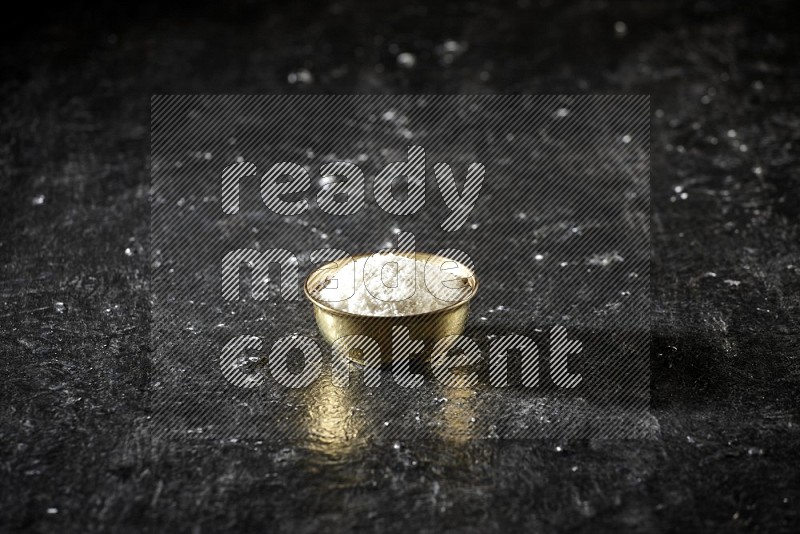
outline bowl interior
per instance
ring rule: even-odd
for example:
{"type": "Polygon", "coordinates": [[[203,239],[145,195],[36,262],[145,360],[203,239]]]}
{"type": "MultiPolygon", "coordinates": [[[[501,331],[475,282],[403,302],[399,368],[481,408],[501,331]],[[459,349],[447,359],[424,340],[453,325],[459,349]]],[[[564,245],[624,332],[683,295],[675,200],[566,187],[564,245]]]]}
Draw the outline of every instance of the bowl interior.
{"type": "Polygon", "coordinates": [[[373,254],[361,254],[328,263],[319,267],[309,274],[304,283],[304,292],[306,296],[315,306],[323,309],[332,314],[363,318],[370,318],[383,317],[388,319],[394,317],[414,317],[442,313],[465,304],[471,300],[477,292],[478,286],[478,281],[473,271],[458,261],[442,256],[421,252],[394,252],[394,254],[426,262],[435,267],[439,268],[446,263],[449,272],[455,275],[454,281],[464,284],[465,290],[462,298],[447,305],[430,311],[410,315],[388,316],[378,316],[367,314],[360,314],[338,309],[320,298],[319,291],[325,287],[329,281],[330,277],[336,270],[341,269],[350,263],[370,256],[373,254]]]}

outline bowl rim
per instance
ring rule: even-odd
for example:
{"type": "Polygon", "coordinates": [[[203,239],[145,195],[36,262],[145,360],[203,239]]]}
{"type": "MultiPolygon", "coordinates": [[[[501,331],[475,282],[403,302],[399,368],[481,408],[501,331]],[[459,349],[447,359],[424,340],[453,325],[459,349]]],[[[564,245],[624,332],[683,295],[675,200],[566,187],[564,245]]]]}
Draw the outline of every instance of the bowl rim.
{"type": "MultiPolygon", "coordinates": [[[[476,296],[479,286],[479,281],[474,271],[459,261],[445,256],[419,251],[401,252],[391,251],[392,254],[409,257],[413,256],[415,260],[420,256],[426,257],[426,261],[432,258],[438,258],[448,261],[456,262],[471,273],[473,282],[469,294],[463,299],[438,309],[424,312],[404,315],[375,315],[359,314],[334,308],[323,301],[311,295],[309,288],[309,283],[314,275],[324,266],[341,260],[332,260],[311,271],[306,277],[303,284],[304,296],[316,307],[332,314],[361,319],[388,319],[415,318],[443,314],[468,304],[476,296]]],[[[350,256],[350,261],[354,262],[359,259],[366,258],[382,252],[378,251],[373,253],[363,253],[350,256]]]]}

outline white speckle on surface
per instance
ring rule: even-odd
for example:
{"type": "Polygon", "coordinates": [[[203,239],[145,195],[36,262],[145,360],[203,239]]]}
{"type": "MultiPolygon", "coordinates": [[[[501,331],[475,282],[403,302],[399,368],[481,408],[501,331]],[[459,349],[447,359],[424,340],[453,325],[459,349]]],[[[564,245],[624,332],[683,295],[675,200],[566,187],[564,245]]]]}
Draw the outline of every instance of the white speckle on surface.
{"type": "Polygon", "coordinates": [[[54,303],[54,308],[57,313],[64,313],[66,309],[65,303],[58,301],[54,303]]]}
{"type": "Polygon", "coordinates": [[[679,185],[675,185],[677,186],[674,186],[674,191],[675,193],[679,193],[683,192],[683,186],[679,185]]]}
{"type": "Polygon", "coordinates": [[[682,192],[680,195],[680,197],[681,199],[686,200],[688,197],[689,196],[687,192],[682,192]]]}
{"type": "Polygon", "coordinates": [[[46,199],[45,195],[41,194],[40,194],[33,197],[31,203],[35,206],[43,205],[46,199]]]}
{"type": "Polygon", "coordinates": [[[520,212],[516,214],[516,216],[517,218],[522,220],[527,219],[527,214],[523,212],[520,212]]]}
{"type": "Polygon", "coordinates": [[[537,261],[541,261],[544,259],[544,255],[537,253],[534,257],[535,260],[537,261]]]}
{"type": "Polygon", "coordinates": [[[589,265],[605,267],[613,263],[622,262],[624,261],[624,258],[616,252],[611,252],[605,253],[596,254],[589,258],[588,263],[589,265]]]}
{"type": "Polygon", "coordinates": [[[739,150],[742,152],[746,152],[748,151],[748,147],[746,144],[742,144],[739,146],[739,150]]]}
{"type": "Polygon", "coordinates": [[[760,91],[764,89],[764,85],[762,81],[760,80],[755,80],[752,85],[753,87],[756,91],[760,91]]]}
{"type": "Polygon", "coordinates": [[[307,69],[298,69],[288,74],[287,79],[290,84],[309,84],[313,82],[313,76],[311,72],[307,69]]]}
{"type": "Polygon", "coordinates": [[[385,121],[394,121],[397,116],[396,112],[393,110],[388,110],[382,114],[382,119],[385,121]]]}
{"type": "Polygon", "coordinates": [[[407,52],[402,52],[397,57],[397,62],[399,66],[409,69],[414,67],[416,64],[416,57],[414,54],[407,52]]]}
{"type": "Polygon", "coordinates": [[[560,118],[564,118],[568,116],[570,111],[566,108],[563,107],[556,110],[555,117],[560,118]]]}
{"type": "Polygon", "coordinates": [[[568,262],[564,261],[564,262],[559,263],[560,267],[564,267],[568,266],[568,262]]]}
{"type": "Polygon", "coordinates": [[[470,226],[470,228],[474,230],[478,228],[479,226],[479,224],[477,223],[472,223],[470,226]]]}
{"type": "Polygon", "coordinates": [[[623,21],[616,21],[614,24],[614,32],[617,37],[623,37],[627,35],[628,31],[627,24],[623,21]]]}
{"type": "Polygon", "coordinates": [[[762,167],[758,166],[754,166],[752,170],[755,175],[760,176],[763,174],[763,170],[762,167]]]}
{"type": "MultiPolygon", "coordinates": [[[[188,332],[189,332],[194,335],[198,335],[200,332],[200,330],[196,328],[195,327],[191,322],[187,322],[187,326],[183,329],[188,332]]],[[[192,301],[189,302],[192,303],[192,301]]]]}
{"type": "Polygon", "coordinates": [[[457,57],[465,52],[468,47],[467,43],[463,43],[450,39],[448,39],[436,48],[437,54],[439,55],[441,63],[444,65],[450,65],[457,57]]]}
{"type": "Polygon", "coordinates": [[[50,515],[56,514],[58,513],[58,509],[54,507],[50,507],[46,509],[47,513],[48,514],[52,514],[50,515]]]}
{"type": "Polygon", "coordinates": [[[726,284],[733,287],[738,287],[741,283],[741,281],[737,280],[729,279],[727,279],[723,281],[726,284]]]}
{"type": "Polygon", "coordinates": [[[736,138],[737,136],[737,132],[733,129],[729,129],[727,132],[727,136],[730,138],[736,138]]]}
{"type": "Polygon", "coordinates": [[[626,134],[622,136],[622,143],[626,144],[630,143],[632,139],[630,135],[626,134]]]}
{"type": "Polygon", "coordinates": [[[401,444],[398,442],[394,442],[392,446],[394,450],[399,450],[401,448],[401,444]]]}
{"type": "Polygon", "coordinates": [[[442,48],[444,52],[452,53],[456,53],[462,51],[462,45],[458,42],[454,40],[448,40],[443,43],[442,48]]]}
{"type": "Polygon", "coordinates": [[[126,256],[133,256],[134,253],[132,249],[128,247],[129,248],[125,248],[124,252],[126,256]]]}
{"type": "Polygon", "coordinates": [[[563,450],[563,448],[559,445],[560,446],[556,446],[555,449],[556,452],[562,452],[563,450]]]}

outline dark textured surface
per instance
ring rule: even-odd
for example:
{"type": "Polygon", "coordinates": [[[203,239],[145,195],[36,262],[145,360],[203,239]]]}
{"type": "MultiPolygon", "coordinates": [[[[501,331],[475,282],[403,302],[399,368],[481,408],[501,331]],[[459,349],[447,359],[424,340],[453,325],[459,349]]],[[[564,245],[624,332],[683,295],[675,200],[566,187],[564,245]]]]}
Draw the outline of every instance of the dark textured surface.
{"type": "Polygon", "coordinates": [[[0,189],[1,328],[0,529],[45,531],[166,530],[405,530],[737,530],[795,531],[800,523],[799,402],[800,364],[797,359],[800,276],[798,245],[800,43],[787,2],[613,4],[590,2],[502,8],[491,3],[447,3],[426,12],[406,6],[362,9],[345,2],[326,7],[302,6],[271,8],[249,3],[216,14],[191,6],[167,9],[158,5],[40,13],[36,26],[8,26],[2,50],[0,189]],[[392,444],[363,438],[335,447],[313,442],[278,448],[255,444],[152,445],[148,437],[149,336],[147,278],[148,103],[152,92],[295,92],[631,92],[652,94],[653,303],[652,410],[662,426],[660,440],[645,442],[500,442],[392,444]],[[450,38],[470,45],[448,64],[438,46],[450,38]],[[418,57],[413,69],[398,68],[392,43],[418,57]],[[314,76],[311,84],[287,84],[288,73],[306,67],[314,76]],[[625,36],[615,33],[615,22],[627,24],[625,36]]]}
{"type": "MultiPolygon", "coordinates": [[[[151,141],[151,344],[151,438],[181,438],[202,433],[204,439],[256,437],[266,442],[288,435],[305,436],[339,427],[352,438],[361,431],[374,439],[401,441],[458,432],[505,439],[547,436],[553,438],[641,437],[658,433],[658,424],[649,414],[649,258],[649,100],[641,96],[426,95],[419,98],[393,95],[284,95],[273,97],[154,97],[151,141]],[[278,293],[284,282],[295,292],[312,269],[310,257],[316,249],[334,247],[336,257],[374,250],[411,238],[417,252],[456,248],[471,256],[480,285],[463,332],[481,351],[486,365],[490,344],[511,331],[536,341],[536,387],[490,388],[487,365],[472,394],[449,404],[450,391],[435,379],[422,388],[396,387],[390,375],[378,387],[336,397],[312,387],[296,397],[275,381],[273,344],[283,336],[315,346],[326,378],[333,353],[320,337],[310,302],[278,293]],[[373,176],[388,162],[407,157],[408,135],[426,151],[426,161],[451,161],[459,178],[469,160],[479,157],[487,176],[474,211],[462,227],[448,232],[440,226],[450,211],[440,200],[439,185],[430,171],[424,187],[424,206],[407,218],[387,213],[374,198],[373,176]],[[265,170],[275,158],[307,165],[313,206],[294,216],[278,215],[263,205],[256,180],[240,179],[238,214],[221,211],[220,174],[238,156],[265,170]],[[284,270],[272,269],[265,300],[222,298],[220,266],[229,251],[246,250],[283,250],[295,257],[284,270]],[[358,188],[367,198],[360,210],[347,216],[326,214],[313,203],[319,179],[317,160],[335,155],[362,161],[366,185],[358,188]],[[223,347],[238,336],[257,336],[262,346],[242,354],[242,365],[264,369],[261,388],[234,387],[220,372],[223,347]],[[560,387],[551,378],[554,352],[549,333],[555,324],[581,342],[581,354],[571,359],[570,371],[582,375],[576,388],[560,387]],[[567,110],[568,117],[557,117],[558,109],[567,110]]],[[[255,270],[238,282],[255,290],[264,277],[255,270]]],[[[521,385],[521,358],[512,358],[509,376],[521,385]]],[[[402,355],[399,340],[391,348],[402,355]]]]}

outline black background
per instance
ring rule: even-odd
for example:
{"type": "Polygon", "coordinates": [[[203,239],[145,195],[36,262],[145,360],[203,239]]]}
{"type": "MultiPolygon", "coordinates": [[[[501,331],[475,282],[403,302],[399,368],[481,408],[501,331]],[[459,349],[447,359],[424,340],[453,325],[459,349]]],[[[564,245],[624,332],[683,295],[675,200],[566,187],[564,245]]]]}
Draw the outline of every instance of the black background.
{"type": "Polygon", "coordinates": [[[197,5],[82,3],[53,7],[31,3],[3,17],[0,167],[0,261],[2,385],[0,392],[0,528],[4,530],[83,531],[350,530],[633,530],[796,530],[800,519],[797,334],[800,280],[797,219],[800,200],[797,149],[800,135],[798,38],[790,2],[523,2],[444,2],[424,8],[403,3],[397,5],[228,3],[220,9],[197,5]],[[461,444],[381,442],[364,437],[337,451],[311,443],[282,447],[241,443],[153,446],[148,435],[150,364],[148,282],[149,99],[152,93],[643,93],[652,94],[652,410],[662,429],[658,441],[479,441],[461,444]],[[449,38],[469,45],[448,63],[439,47],[449,38]],[[396,52],[414,52],[417,64],[409,70],[397,64],[396,52]],[[289,83],[288,75],[301,68],[313,74],[312,83],[289,83]],[[616,21],[625,21],[627,32],[615,32],[616,21]]]}

